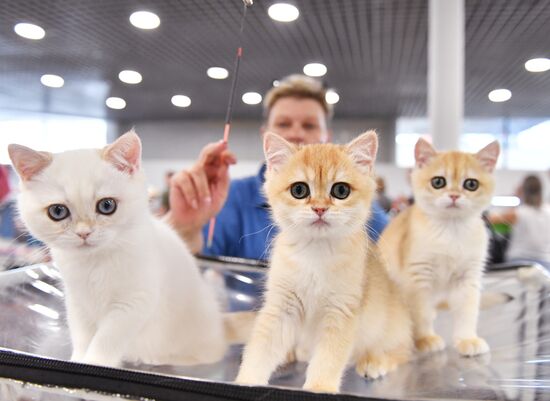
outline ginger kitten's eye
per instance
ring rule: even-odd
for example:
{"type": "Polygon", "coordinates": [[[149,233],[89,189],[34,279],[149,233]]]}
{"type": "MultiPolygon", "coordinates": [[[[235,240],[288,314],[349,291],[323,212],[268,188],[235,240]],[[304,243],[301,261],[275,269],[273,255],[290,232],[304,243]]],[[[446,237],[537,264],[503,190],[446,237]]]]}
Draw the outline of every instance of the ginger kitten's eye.
{"type": "Polygon", "coordinates": [[[446,186],[446,181],[444,177],[436,176],[431,179],[431,183],[432,187],[436,189],[440,189],[446,186]]]}
{"type": "Polygon", "coordinates": [[[117,207],[117,202],[112,198],[103,198],[97,202],[96,209],[97,212],[104,215],[110,215],[114,213],[116,211],[117,207]]]}
{"type": "Polygon", "coordinates": [[[463,188],[469,191],[476,191],[479,187],[479,181],[476,179],[466,179],[463,184],[463,188]]]}
{"type": "Polygon", "coordinates": [[[291,195],[295,198],[298,199],[303,199],[309,196],[310,192],[309,188],[307,184],[303,182],[296,182],[298,183],[293,183],[290,188],[291,195]]]}
{"type": "Polygon", "coordinates": [[[48,216],[48,217],[54,221],[59,221],[63,220],[69,216],[70,216],[70,212],[68,208],[64,205],[60,204],[54,204],[49,206],[47,210],[48,216]]]}
{"type": "Polygon", "coordinates": [[[351,192],[351,188],[350,188],[349,184],[342,182],[338,182],[333,185],[331,189],[331,195],[335,198],[343,200],[349,196],[351,192]]]}

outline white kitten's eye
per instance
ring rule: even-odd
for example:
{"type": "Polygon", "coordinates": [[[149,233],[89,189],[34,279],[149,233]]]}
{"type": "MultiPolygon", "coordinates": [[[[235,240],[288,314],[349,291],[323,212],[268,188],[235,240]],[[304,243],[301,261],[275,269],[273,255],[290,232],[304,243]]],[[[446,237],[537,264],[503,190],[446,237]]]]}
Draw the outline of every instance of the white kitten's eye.
{"type": "Polygon", "coordinates": [[[96,209],[97,212],[104,215],[110,215],[114,213],[116,211],[117,207],[117,203],[115,199],[111,198],[103,198],[97,202],[96,209]]]}
{"type": "Polygon", "coordinates": [[[440,189],[446,186],[446,182],[445,178],[440,176],[436,176],[431,179],[431,183],[432,187],[436,189],[440,189]]]}
{"type": "Polygon", "coordinates": [[[351,191],[349,184],[342,182],[338,182],[333,185],[331,189],[331,194],[334,198],[341,199],[341,200],[345,199],[350,195],[351,191]]]}
{"type": "Polygon", "coordinates": [[[64,205],[60,204],[54,204],[49,206],[47,210],[48,214],[48,217],[54,221],[59,221],[63,220],[69,216],[70,216],[70,212],[68,208],[64,205]]]}
{"type": "Polygon", "coordinates": [[[463,184],[463,188],[469,191],[476,191],[479,187],[479,181],[476,179],[466,179],[463,184]]]}
{"type": "Polygon", "coordinates": [[[295,198],[298,199],[303,199],[310,195],[310,191],[308,186],[306,183],[302,182],[296,182],[298,183],[293,183],[290,188],[291,195],[295,198]]]}

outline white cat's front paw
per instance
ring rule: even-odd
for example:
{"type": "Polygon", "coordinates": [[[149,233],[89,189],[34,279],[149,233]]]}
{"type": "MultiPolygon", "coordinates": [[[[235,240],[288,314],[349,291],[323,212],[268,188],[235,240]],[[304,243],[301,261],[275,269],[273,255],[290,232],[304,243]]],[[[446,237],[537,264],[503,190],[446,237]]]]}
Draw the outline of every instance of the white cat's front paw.
{"type": "Polygon", "coordinates": [[[74,350],[73,351],[70,358],[70,360],[73,362],[82,362],[84,358],[85,352],[74,350]]]}
{"type": "Polygon", "coordinates": [[[459,353],[463,356],[474,356],[482,354],[489,352],[490,349],[487,343],[483,338],[477,337],[472,337],[474,338],[460,339],[455,342],[455,347],[459,353]]]}
{"type": "Polygon", "coordinates": [[[102,366],[116,367],[120,365],[121,361],[111,356],[95,354],[88,352],[85,356],[81,361],[82,363],[95,365],[102,366]]]}
{"type": "Polygon", "coordinates": [[[268,385],[267,381],[261,379],[252,374],[247,373],[239,372],[235,380],[235,383],[245,385],[268,385]]]}
{"type": "Polygon", "coordinates": [[[443,350],[445,347],[445,343],[443,339],[439,335],[435,334],[434,335],[430,335],[417,338],[415,342],[416,349],[422,352],[435,352],[443,350]]]}

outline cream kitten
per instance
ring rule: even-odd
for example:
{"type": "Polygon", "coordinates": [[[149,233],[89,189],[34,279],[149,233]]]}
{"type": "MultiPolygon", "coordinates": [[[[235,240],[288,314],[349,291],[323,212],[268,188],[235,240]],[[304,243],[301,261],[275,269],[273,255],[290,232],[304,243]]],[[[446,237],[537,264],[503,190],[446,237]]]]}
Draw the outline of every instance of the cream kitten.
{"type": "Polygon", "coordinates": [[[145,176],[140,168],[141,144],[137,134],[129,132],[104,149],[75,150],[57,154],[38,152],[20,145],[9,145],[10,157],[21,179],[21,192],[18,200],[21,217],[32,234],[48,246],[64,280],[68,321],[73,345],[72,360],[88,363],[115,366],[125,361],[155,364],[186,364],[209,363],[221,359],[226,349],[222,315],[214,295],[202,278],[191,254],[174,231],[149,213],[145,176]]]}
{"type": "Polygon", "coordinates": [[[335,392],[339,390],[341,379],[348,361],[354,363],[359,374],[374,378],[382,376],[408,360],[413,341],[408,313],[378,256],[375,248],[369,244],[365,225],[367,221],[375,188],[372,171],[378,143],[376,135],[373,131],[364,134],[345,146],[329,144],[311,145],[298,148],[275,134],[266,134],[264,144],[268,168],[264,187],[276,222],[281,232],[275,239],[264,304],[256,320],[250,341],[244,352],[242,364],[236,382],[252,384],[267,384],[271,374],[296,346],[299,358],[309,360],[304,388],[315,391],[335,392]]]}
{"type": "Polygon", "coordinates": [[[415,202],[412,207],[398,215],[383,232],[379,242],[380,250],[387,263],[391,277],[397,282],[411,309],[416,347],[422,351],[436,351],[445,348],[444,340],[434,332],[433,325],[436,315],[436,305],[446,301],[454,316],[454,344],[460,354],[470,356],[488,352],[489,348],[486,342],[477,336],[477,323],[480,298],[481,279],[488,245],[488,235],[480,214],[489,206],[493,194],[494,180],[492,175],[499,153],[498,141],[493,142],[475,154],[456,152],[437,153],[429,143],[420,138],[415,147],[416,167],[411,175],[415,202]]]}

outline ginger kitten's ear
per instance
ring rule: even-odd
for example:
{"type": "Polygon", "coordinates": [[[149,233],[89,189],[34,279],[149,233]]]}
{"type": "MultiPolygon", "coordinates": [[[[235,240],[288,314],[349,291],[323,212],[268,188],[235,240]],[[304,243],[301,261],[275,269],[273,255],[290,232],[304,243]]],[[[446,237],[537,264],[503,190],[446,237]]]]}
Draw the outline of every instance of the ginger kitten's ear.
{"type": "Polygon", "coordinates": [[[417,142],[415,146],[415,156],[416,166],[420,168],[428,164],[431,159],[437,155],[437,152],[429,142],[422,138],[420,138],[417,142]]]}
{"type": "Polygon", "coordinates": [[[288,160],[295,152],[297,150],[296,146],[290,143],[280,136],[271,132],[265,132],[263,146],[267,165],[267,169],[277,172],[288,160]]]}
{"type": "Polygon", "coordinates": [[[378,148],[378,140],[376,132],[371,130],[362,134],[346,145],[348,152],[354,161],[363,171],[368,173],[372,171],[378,148]]]}
{"type": "Polygon", "coordinates": [[[483,167],[489,172],[493,171],[496,165],[499,155],[500,151],[500,147],[499,142],[495,140],[486,146],[478,152],[475,155],[478,160],[483,167]]]}
{"type": "Polygon", "coordinates": [[[15,169],[20,177],[24,181],[29,181],[33,177],[44,169],[51,163],[52,159],[51,153],[38,151],[29,148],[18,144],[10,144],[8,147],[9,156],[15,169]]]}
{"type": "Polygon", "coordinates": [[[128,173],[131,175],[140,169],[141,159],[141,142],[137,134],[132,130],[117,138],[117,140],[103,149],[103,158],[120,171],[128,173]]]}

